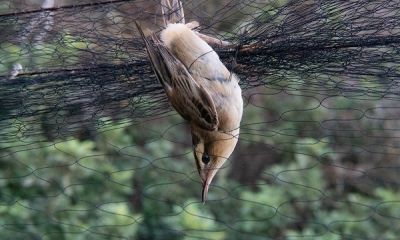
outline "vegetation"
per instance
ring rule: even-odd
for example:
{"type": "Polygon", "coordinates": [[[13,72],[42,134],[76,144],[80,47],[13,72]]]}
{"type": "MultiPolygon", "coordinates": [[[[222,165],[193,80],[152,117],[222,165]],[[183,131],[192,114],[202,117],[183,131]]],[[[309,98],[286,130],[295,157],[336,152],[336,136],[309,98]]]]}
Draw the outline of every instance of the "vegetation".
{"type": "MultiPolygon", "coordinates": [[[[377,101],[374,96],[348,97],[341,93],[327,97],[323,92],[315,93],[299,90],[308,84],[301,76],[296,82],[287,79],[261,87],[245,90],[244,95],[246,104],[239,143],[233,155],[214,181],[209,192],[209,199],[205,205],[200,202],[201,185],[194,161],[188,127],[178,115],[133,122],[129,118],[118,121],[110,118],[75,121],[86,135],[74,136],[65,134],[55,137],[56,129],[43,128],[43,135],[24,135],[24,131],[47,126],[49,119],[46,115],[7,122],[8,127],[0,130],[10,138],[0,140],[0,239],[139,239],[143,240],[158,239],[318,239],[325,240],[348,239],[397,239],[400,234],[400,192],[398,188],[398,149],[396,131],[385,131],[399,128],[391,119],[398,110],[394,108],[389,112],[376,108],[385,104],[385,100],[377,101]],[[96,124],[100,122],[113,122],[106,129],[96,124]]],[[[55,55],[70,56],[65,63],[72,64],[79,61],[79,51],[89,46],[88,40],[73,37],[67,33],[60,33],[57,47],[51,44],[43,44],[30,49],[32,57],[20,63],[44,65],[51,64],[55,55]],[[53,56],[46,60],[43,55],[53,56]]],[[[0,73],[6,74],[24,49],[12,43],[0,43],[0,73]]],[[[13,111],[0,105],[0,117],[13,111]]],[[[66,116],[59,124],[69,124],[66,116]]],[[[327,83],[326,87],[334,87],[334,83],[327,83]]],[[[0,4],[0,9],[6,9],[5,4],[0,4]]]]}
{"type": "MultiPolygon", "coordinates": [[[[271,95],[257,100],[265,104],[267,110],[249,105],[246,109],[242,137],[238,149],[211,189],[209,201],[204,205],[200,202],[201,187],[192,156],[188,130],[178,116],[151,121],[140,125],[116,124],[114,129],[97,133],[96,138],[85,140],[67,139],[57,143],[25,138],[30,144],[30,150],[16,152],[5,143],[1,143],[2,155],[0,162],[1,205],[0,234],[1,239],[115,239],[123,237],[130,239],[244,239],[263,239],[267,236],[273,239],[294,239],[300,237],[318,239],[378,239],[395,239],[400,230],[392,221],[399,216],[397,200],[400,196],[398,190],[382,185],[363,190],[369,179],[364,176],[348,179],[338,173],[347,163],[331,138],[303,137],[305,129],[314,125],[330,114],[330,110],[322,109],[307,115],[307,124],[300,124],[286,120],[280,120],[271,124],[260,124],[261,116],[275,113],[275,117],[289,109],[300,109],[296,102],[308,102],[304,97],[271,95]],[[265,154],[273,150],[275,158],[258,173],[248,168],[252,177],[238,180],[237,172],[244,171],[240,166],[251,165],[253,161],[266,161],[271,158],[265,154]],[[275,106],[274,102],[280,102],[281,106],[275,106]],[[256,131],[267,135],[261,137],[256,131]]],[[[301,114],[293,118],[305,118],[301,114]]],[[[356,163],[350,171],[356,171],[356,163]]]]}

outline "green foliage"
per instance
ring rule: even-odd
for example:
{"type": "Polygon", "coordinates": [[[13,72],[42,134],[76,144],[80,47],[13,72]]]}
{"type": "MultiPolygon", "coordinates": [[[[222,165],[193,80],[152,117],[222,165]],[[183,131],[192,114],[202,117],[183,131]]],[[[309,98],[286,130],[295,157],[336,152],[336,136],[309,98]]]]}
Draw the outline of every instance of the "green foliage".
{"type": "Polygon", "coordinates": [[[9,72],[12,68],[12,64],[19,60],[19,56],[21,55],[21,48],[17,46],[10,43],[1,43],[0,46],[0,74],[3,75],[8,74],[9,72]]]}
{"type": "Polygon", "coordinates": [[[96,45],[91,43],[86,39],[75,37],[67,33],[60,33],[57,37],[55,44],[42,43],[38,44],[32,44],[32,46],[19,46],[9,43],[0,43],[0,74],[3,75],[8,74],[11,69],[13,64],[20,63],[24,68],[30,68],[34,66],[36,69],[45,68],[51,68],[56,62],[60,62],[64,64],[76,64],[80,61],[79,53],[83,50],[87,50],[96,47],[96,45]],[[25,57],[23,58],[20,56],[27,56],[28,54],[29,58],[25,57]]]}
{"type": "MultiPolygon", "coordinates": [[[[176,115],[169,118],[139,125],[118,123],[97,133],[93,139],[81,141],[73,138],[49,142],[42,136],[35,138],[25,138],[23,133],[25,129],[17,120],[10,122],[9,129],[0,129],[9,139],[0,141],[0,239],[151,239],[255,239],[316,239],[327,240],[350,239],[397,239],[400,234],[398,220],[400,216],[400,193],[398,189],[382,186],[371,186],[368,192],[346,188],[339,190],[331,185],[343,180],[327,167],[347,169],[340,160],[347,147],[360,146],[365,142],[359,137],[349,138],[352,142],[344,142],[339,133],[342,129],[324,128],[327,119],[351,119],[366,131],[372,127],[368,121],[358,121],[366,113],[353,108],[367,109],[375,107],[373,101],[349,99],[344,96],[328,98],[322,94],[303,93],[300,88],[308,83],[295,73],[287,71],[290,80],[270,84],[251,95],[244,111],[243,125],[239,143],[245,153],[249,147],[256,147],[260,150],[268,146],[278,152],[276,161],[262,169],[262,173],[251,186],[238,182],[227,173],[231,171],[231,165],[221,171],[210,189],[209,201],[205,204],[200,203],[201,184],[194,164],[188,129],[181,125],[182,119],[176,115]],[[24,147],[15,146],[16,142],[24,147]]],[[[79,52],[100,47],[86,39],[75,37],[65,31],[56,36],[55,45],[42,43],[28,47],[5,43],[0,43],[0,74],[7,74],[15,62],[20,62],[23,66],[50,67],[55,59],[67,65],[79,63],[79,52]],[[29,59],[19,60],[22,51],[29,51],[29,59]]],[[[343,80],[339,75],[325,83],[325,87],[333,87],[343,80]]],[[[380,84],[367,80],[361,87],[372,90],[380,84]]],[[[128,58],[128,54],[118,47],[112,51],[119,57],[128,58]]],[[[267,7],[263,17],[267,18],[276,13],[276,8],[267,7]]],[[[280,7],[288,1],[273,1],[280,7]]],[[[5,4],[0,3],[0,10],[7,8],[5,4]]],[[[354,124],[342,125],[351,129],[354,124]]],[[[341,19],[328,19],[336,23],[341,19]]],[[[236,19],[235,24],[245,24],[236,19]]]]}
{"type": "Polygon", "coordinates": [[[9,154],[0,160],[0,165],[4,167],[0,172],[2,192],[0,200],[0,210],[2,217],[0,221],[1,230],[0,239],[8,239],[15,235],[15,231],[20,232],[22,239],[35,239],[46,236],[50,239],[90,239],[99,234],[103,235],[104,239],[110,239],[105,236],[132,236],[136,233],[141,214],[131,212],[127,203],[127,195],[131,193],[130,182],[133,176],[133,171],[128,171],[115,175],[128,162],[122,163],[115,159],[108,158],[107,155],[110,149],[97,149],[94,141],[80,141],[72,139],[63,142],[48,146],[48,143],[35,143],[30,151],[22,151],[9,154]]]}
{"type": "MultiPolygon", "coordinates": [[[[267,110],[249,106],[249,114],[245,115],[244,123],[252,123],[251,133],[268,131],[262,123],[262,112],[267,111],[272,115],[281,115],[285,112],[285,117],[307,119],[306,124],[299,124],[295,121],[275,121],[270,126],[270,136],[244,135],[244,145],[251,146],[255,141],[278,146],[281,151],[280,161],[264,169],[255,186],[239,185],[226,174],[229,169],[222,170],[210,190],[209,201],[204,205],[199,202],[201,185],[193,162],[189,136],[184,125],[179,124],[182,120],[176,116],[154,123],[144,124],[151,127],[142,132],[142,125],[119,124],[97,134],[95,139],[82,141],[72,138],[56,143],[47,142],[42,139],[23,139],[30,147],[30,151],[12,151],[16,148],[5,141],[1,142],[0,177],[0,239],[116,239],[120,238],[137,239],[294,239],[298,238],[332,240],[347,238],[388,239],[398,236],[400,229],[389,220],[400,218],[399,191],[390,188],[378,187],[370,194],[349,191],[341,192],[329,186],[329,174],[323,169],[338,158],[330,138],[301,137],[304,128],[313,128],[313,123],[321,120],[321,114],[331,114],[322,110],[310,112],[308,116],[291,115],[286,109],[300,108],[300,104],[294,107],[292,103],[283,101],[279,108],[269,103],[280,96],[263,98],[267,110]]],[[[1,129],[20,138],[18,124],[10,124],[9,129],[1,129]]],[[[314,102],[298,97],[297,101],[303,102],[302,109],[313,108],[314,102]]],[[[339,98],[336,106],[346,107],[346,102],[339,98]]]]}

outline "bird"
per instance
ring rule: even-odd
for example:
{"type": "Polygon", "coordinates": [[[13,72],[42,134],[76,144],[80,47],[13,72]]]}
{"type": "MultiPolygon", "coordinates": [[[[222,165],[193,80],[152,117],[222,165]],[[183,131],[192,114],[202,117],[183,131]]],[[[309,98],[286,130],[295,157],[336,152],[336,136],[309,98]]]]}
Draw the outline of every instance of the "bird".
{"type": "Polygon", "coordinates": [[[179,23],[169,23],[158,36],[155,32],[146,37],[138,22],[135,23],[142,38],[153,70],[157,78],[162,85],[169,101],[173,108],[189,123],[192,137],[192,142],[195,162],[202,182],[202,203],[206,202],[210,184],[218,171],[230,156],[234,150],[239,138],[240,124],[243,112],[243,100],[238,76],[231,72],[221,61],[217,53],[193,30],[187,24],[179,23]]]}

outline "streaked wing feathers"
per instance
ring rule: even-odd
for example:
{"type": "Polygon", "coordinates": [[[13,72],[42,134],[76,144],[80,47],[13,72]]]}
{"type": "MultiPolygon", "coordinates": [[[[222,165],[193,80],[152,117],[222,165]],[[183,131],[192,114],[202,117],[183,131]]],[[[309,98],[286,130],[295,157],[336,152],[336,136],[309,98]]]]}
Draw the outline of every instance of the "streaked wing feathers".
{"type": "Polygon", "coordinates": [[[170,53],[156,35],[152,35],[148,38],[145,37],[139,25],[136,24],[146,45],[146,48],[154,71],[159,81],[161,82],[172,105],[181,116],[187,120],[193,122],[200,127],[207,130],[217,130],[218,126],[218,119],[215,105],[208,91],[197,83],[190,74],[182,62],[170,53]]]}

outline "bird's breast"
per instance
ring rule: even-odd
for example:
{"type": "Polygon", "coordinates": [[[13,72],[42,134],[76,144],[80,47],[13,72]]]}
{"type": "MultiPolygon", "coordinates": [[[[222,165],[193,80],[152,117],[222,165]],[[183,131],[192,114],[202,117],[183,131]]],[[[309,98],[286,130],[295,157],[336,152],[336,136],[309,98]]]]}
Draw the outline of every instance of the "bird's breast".
{"type": "Polygon", "coordinates": [[[217,113],[219,122],[218,128],[223,131],[230,131],[239,128],[242,116],[243,106],[243,102],[241,94],[241,89],[236,81],[222,82],[217,81],[210,84],[212,89],[210,89],[211,96],[216,106],[217,113]]]}

